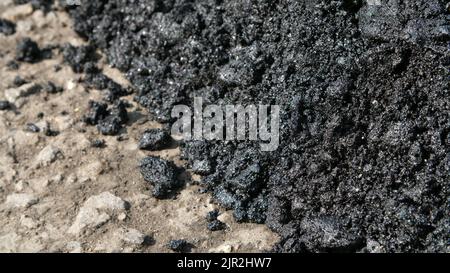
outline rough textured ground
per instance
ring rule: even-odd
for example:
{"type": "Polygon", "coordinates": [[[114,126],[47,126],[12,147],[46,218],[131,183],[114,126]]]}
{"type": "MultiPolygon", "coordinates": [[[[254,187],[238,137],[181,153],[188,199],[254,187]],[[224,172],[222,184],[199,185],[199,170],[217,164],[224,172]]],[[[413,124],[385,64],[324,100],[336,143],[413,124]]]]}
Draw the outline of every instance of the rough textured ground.
{"type": "Polygon", "coordinates": [[[194,96],[202,96],[206,102],[239,104],[253,103],[276,104],[282,106],[282,143],[276,153],[261,154],[256,143],[184,143],[183,154],[191,167],[198,161],[206,162],[212,167],[202,181],[224,207],[233,208],[236,220],[263,222],[281,235],[282,241],[274,248],[279,251],[345,251],[444,252],[448,250],[449,116],[449,3],[441,0],[416,0],[264,1],[229,1],[207,0],[142,1],[130,0],[92,1],[85,0],[80,6],[68,9],[75,22],[75,30],[105,52],[109,63],[124,72],[136,90],[136,100],[150,111],[154,120],[170,123],[170,109],[177,103],[191,104],[194,96]]]}
{"type": "MultiPolygon", "coordinates": [[[[170,252],[167,246],[170,240],[183,239],[194,246],[192,252],[251,252],[269,250],[279,238],[262,225],[238,224],[233,219],[230,212],[223,211],[219,217],[226,225],[226,230],[214,232],[208,230],[207,213],[219,207],[211,202],[211,195],[198,193],[200,187],[191,182],[199,179],[186,173],[180,177],[189,183],[171,200],[157,200],[151,196],[151,188],[139,173],[138,163],[145,155],[158,155],[180,166],[185,166],[176,144],[172,143],[170,148],[159,152],[145,152],[138,149],[139,137],[148,129],[162,127],[157,123],[149,121],[147,111],[131,101],[131,97],[125,97],[132,105],[127,109],[129,120],[118,136],[102,136],[95,127],[82,122],[83,117],[88,111],[88,100],[102,100],[105,92],[84,85],[85,73],[76,73],[63,61],[62,46],[67,43],[77,47],[86,43],[73,32],[69,16],[61,10],[35,9],[30,4],[15,6],[8,0],[1,0],[0,5],[0,18],[15,24],[13,35],[10,27],[6,34],[0,32],[0,101],[8,100],[8,110],[0,110],[0,252],[170,252]],[[11,63],[16,57],[16,45],[26,37],[31,38],[41,48],[51,48],[52,55],[32,63],[18,62],[19,67],[17,71],[11,63]],[[14,79],[18,75],[28,83],[17,87],[22,81],[14,79]],[[49,87],[48,81],[54,82],[55,88],[49,87]],[[39,84],[43,89],[34,87],[39,84]]],[[[99,66],[103,72],[124,87],[128,85],[122,74],[99,61],[99,66]]],[[[36,57],[32,51],[23,56],[36,57]]]]}

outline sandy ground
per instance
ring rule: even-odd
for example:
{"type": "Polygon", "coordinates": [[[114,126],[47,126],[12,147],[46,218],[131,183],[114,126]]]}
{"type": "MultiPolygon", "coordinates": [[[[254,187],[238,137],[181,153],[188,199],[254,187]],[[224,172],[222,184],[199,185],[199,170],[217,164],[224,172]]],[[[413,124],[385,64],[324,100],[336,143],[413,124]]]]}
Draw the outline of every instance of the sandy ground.
{"type": "MultiPolygon", "coordinates": [[[[165,151],[154,153],[140,151],[137,147],[137,141],[143,130],[161,126],[148,120],[146,111],[135,104],[129,110],[131,119],[122,136],[123,140],[119,141],[117,137],[100,136],[95,127],[88,127],[80,121],[87,108],[88,99],[102,99],[101,91],[86,89],[79,81],[84,75],[73,73],[67,65],[63,64],[61,54],[56,50],[51,59],[34,64],[21,63],[18,71],[10,70],[5,64],[14,59],[17,40],[29,36],[41,46],[70,43],[77,46],[85,43],[71,30],[69,17],[64,12],[51,12],[45,15],[40,11],[33,11],[29,5],[13,7],[10,0],[2,0],[0,4],[0,17],[12,20],[17,24],[16,34],[9,36],[0,35],[0,100],[9,99],[17,108],[11,111],[0,111],[0,252],[170,252],[166,245],[171,239],[185,239],[194,245],[193,252],[258,252],[269,250],[278,238],[263,225],[239,224],[232,219],[231,212],[221,209],[220,219],[228,225],[226,231],[212,232],[207,229],[206,213],[218,207],[211,201],[210,195],[198,193],[199,187],[189,183],[174,200],[157,200],[150,195],[150,186],[145,183],[137,168],[139,160],[148,154],[155,154],[172,161],[183,167],[176,145],[165,151]],[[45,84],[48,80],[64,88],[63,93],[51,94],[43,91],[32,94],[23,92],[29,85],[15,88],[12,81],[18,74],[31,84],[45,84]],[[43,132],[35,133],[27,132],[27,123],[33,123],[42,128],[49,124],[52,129],[59,131],[59,135],[53,137],[45,136],[43,132]],[[92,147],[90,142],[96,139],[106,140],[106,147],[102,149],[92,147]],[[54,70],[57,65],[62,66],[59,71],[54,70]]],[[[105,73],[120,83],[128,84],[121,73],[101,63],[105,73]]]]}

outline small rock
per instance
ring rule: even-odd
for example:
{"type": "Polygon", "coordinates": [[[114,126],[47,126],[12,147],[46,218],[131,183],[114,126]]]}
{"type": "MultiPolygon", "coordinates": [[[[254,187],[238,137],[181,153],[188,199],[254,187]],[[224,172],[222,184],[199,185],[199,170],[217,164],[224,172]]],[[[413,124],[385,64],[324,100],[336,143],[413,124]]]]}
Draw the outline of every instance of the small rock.
{"type": "Polygon", "coordinates": [[[42,150],[41,151],[36,158],[36,164],[40,166],[47,166],[54,162],[59,158],[57,157],[62,155],[62,154],[60,149],[52,145],[49,145],[42,150]]]}
{"type": "Polygon", "coordinates": [[[48,186],[50,182],[48,178],[42,177],[44,178],[39,178],[30,180],[29,185],[30,183],[31,188],[35,191],[41,193],[41,192],[45,192],[47,187],[48,186]]]}
{"type": "Polygon", "coordinates": [[[124,211],[128,208],[128,204],[120,198],[108,192],[105,192],[98,195],[90,197],[82,206],[71,227],[69,228],[68,233],[73,234],[78,234],[86,228],[95,228],[100,226],[109,221],[111,217],[108,213],[119,211],[124,211]]]}
{"type": "Polygon", "coordinates": [[[19,194],[15,193],[7,196],[5,204],[7,208],[27,208],[33,205],[38,203],[39,199],[32,195],[31,194],[21,193],[19,194]]]}
{"type": "Polygon", "coordinates": [[[144,234],[137,230],[133,229],[125,229],[121,231],[119,231],[121,240],[127,243],[133,244],[136,245],[140,245],[144,244],[146,236],[144,234]]]}
{"type": "Polygon", "coordinates": [[[127,204],[125,201],[118,197],[108,192],[105,192],[98,195],[90,197],[85,203],[84,206],[86,207],[98,209],[119,210],[126,210],[127,208],[127,204]]]}
{"type": "Polygon", "coordinates": [[[42,87],[40,85],[32,83],[30,83],[22,86],[18,88],[12,88],[5,90],[5,97],[10,103],[14,103],[15,102],[20,98],[29,96],[37,93],[41,91],[42,87]]]}
{"type": "Polygon", "coordinates": [[[128,216],[124,213],[122,213],[118,215],[117,219],[120,221],[125,221],[127,217],[128,216]]]}
{"type": "Polygon", "coordinates": [[[72,80],[69,80],[67,83],[67,87],[66,85],[67,90],[71,90],[75,89],[77,85],[76,81],[72,80]]]}
{"type": "Polygon", "coordinates": [[[30,4],[32,3],[27,3],[29,4],[15,6],[9,7],[2,13],[2,17],[8,20],[12,21],[16,21],[32,14],[34,10],[32,5],[30,4]]]}
{"type": "Polygon", "coordinates": [[[88,163],[80,167],[77,172],[78,177],[78,181],[82,183],[89,181],[95,181],[104,170],[105,166],[103,165],[105,164],[100,161],[94,161],[90,163],[88,163]]]}
{"type": "Polygon", "coordinates": [[[82,244],[80,242],[76,241],[72,241],[67,243],[66,248],[70,253],[82,253],[83,249],[82,248],[82,244]]]}
{"type": "Polygon", "coordinates": [[[209,251],[212,253],[231,253],[234,249],[234,247],[232,245],[228,244],[223,244],[218,247],[209,251]]]}
{"type": "Polygon", "coordinates": [[[217,221],[218,220],[225,223],[230,222],[231,222],[233,218],[232,213],[231,213],[228,211],[227,211],[223,213],[217,217],[217,221]]]}
{"type": "Polygon", "coordinates": [[[25,215],[22,215],[20,219],[20,223],[21,225],[30,229],[33,229],[37,227],[38,226],[36,222],[30,217],[25,215]]]}

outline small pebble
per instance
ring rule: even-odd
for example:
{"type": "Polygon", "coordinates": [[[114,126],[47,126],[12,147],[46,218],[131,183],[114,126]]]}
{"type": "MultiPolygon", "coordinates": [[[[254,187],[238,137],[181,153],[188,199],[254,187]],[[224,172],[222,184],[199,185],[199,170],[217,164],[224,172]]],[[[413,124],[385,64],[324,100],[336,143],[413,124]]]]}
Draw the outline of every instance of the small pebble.
{"type": "Polygon", "coordinates": [[[29,132],[36,133],[40,132],[40,128],[36,125],[32,123],[28,123],[26,126],[26,130],[29,132]]]}
{"type": "Polygon", "coordinates": [[[0,102],[0,111],[10,110],[11,108],[11,104],[7,101],[3,101],[5,100],[1,101],[0,102]]]}

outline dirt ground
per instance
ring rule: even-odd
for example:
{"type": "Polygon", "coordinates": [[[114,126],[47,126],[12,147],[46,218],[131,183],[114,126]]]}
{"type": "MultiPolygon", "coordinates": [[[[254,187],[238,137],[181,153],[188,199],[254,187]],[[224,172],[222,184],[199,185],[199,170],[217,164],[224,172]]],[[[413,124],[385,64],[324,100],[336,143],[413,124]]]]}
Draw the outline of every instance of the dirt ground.
{"type": "MultiPolygon", "coordinates": [[[[29,36],[41,46],[66,44],[79,45],[85,43],[71,29],[70,19],[64,12],[49,12],[45,16],[41,10],[33,11],[30,5],[14,6],[10,0],[2,0],[0,4],[0,17],[17,23],[16,33],[10,36],[0,35],[0,100],[8,100],[16,106],[12,111],[0,111],[0,252],[170,252],[166,245],[172,239],[185,239],[194,246],[192,252],[258,252],[270,250],[279,238],[264,225],[234,223],[231,213],[223,210],[219,219],[226,223],[227,227],[224,231],[212,232],[207,229],[206,213],[219,207],[212,202],[210,195],[199,193],[199,187],[190,183],[172,200],[158,200],[150,196],[150,187],[139,174],[138,163],[145,155],[154,154],[173,161],[181,167],[184,163],[179,158],[179,151],[175,143],[171,149],[160,152],[144,152],[138,149],[137,141],[144,130],[161,126],[148,120],[146,111],[135,104],[130,97],[125,98],[134,105],[129,110],[131,119],[120,138],[101,136],[95,127],[88,127],[80,120],[87,109],[89,99],[102,99],[101,91],[87,89],[79,82],[83,75],[73,73],[69,66],[65,65],[58,50],[54,50],[52,58],[35,64],[21,63],[19,70],[13,70],[6,66],[14,58],[17,40],[29,36]],[[49,80],[64,88],[61,93],[51,94],[43,91],[32,93],[27,91],[35,84],[45,85],[49,80]],[[60,133],[56,136],[46,136],[43,132],[33,133],[26,129],[30,122],[41,128],[48,126],[60,133]],[[18,74],[29,83],[16,88],[12,82],[18,74]],[[106,148],[93,148],[90,142],[102,138],[106,143],[106,148]]],[[[126,86],[126,79],[117,71],[102,64],[105,74],[126,86]]]]}

